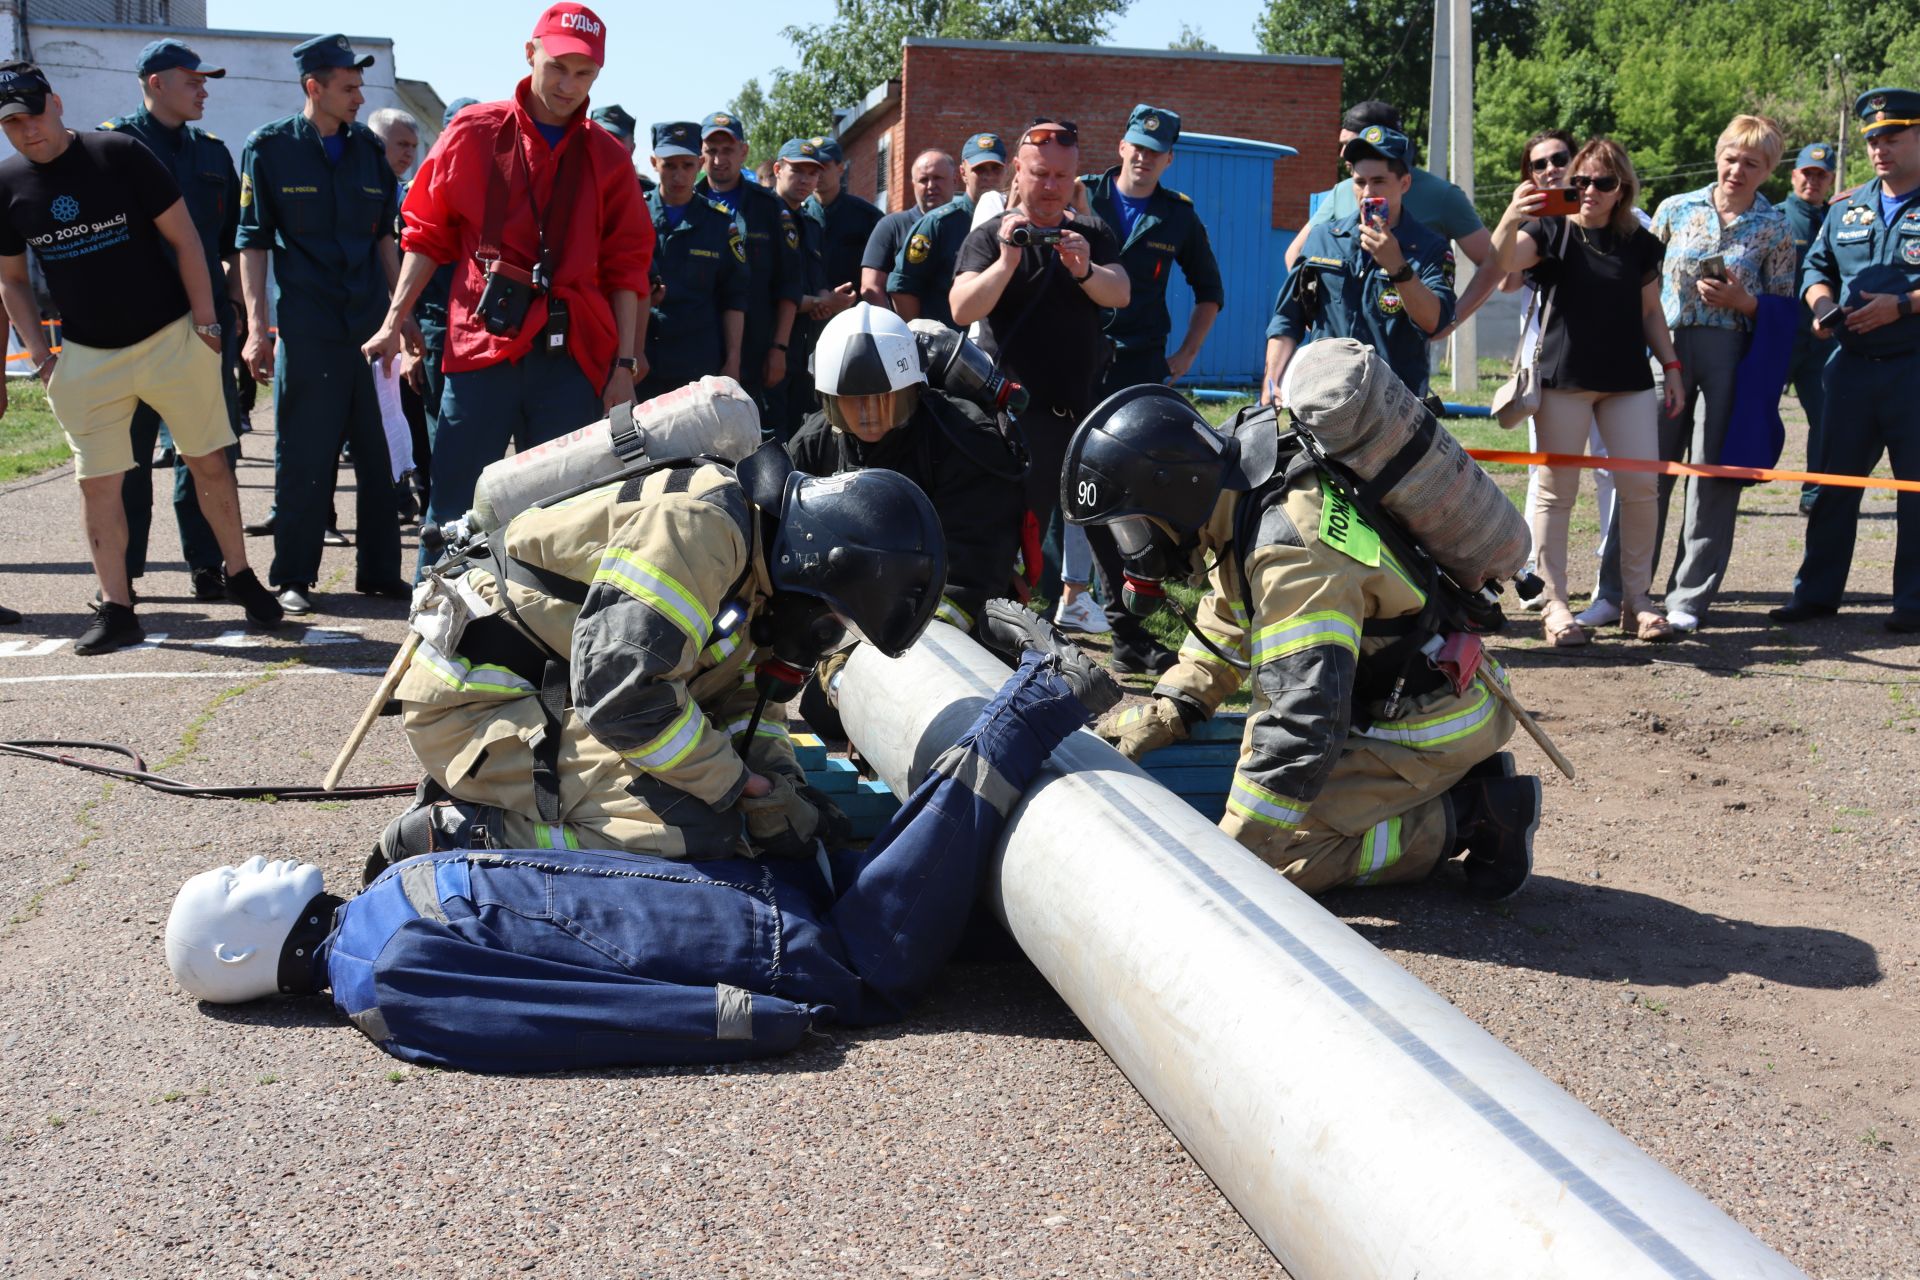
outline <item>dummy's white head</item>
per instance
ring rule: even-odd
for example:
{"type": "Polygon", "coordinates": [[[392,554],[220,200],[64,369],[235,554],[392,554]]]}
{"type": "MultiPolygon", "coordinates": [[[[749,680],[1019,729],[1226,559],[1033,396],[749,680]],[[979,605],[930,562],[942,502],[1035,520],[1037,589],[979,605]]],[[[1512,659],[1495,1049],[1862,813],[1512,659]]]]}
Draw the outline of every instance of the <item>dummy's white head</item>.
{"type": "Polygon", "coordinates": [[[166,926],[165,943],[168,965],[179,984],[192,995],[214,1003],[237,1003],[277,993],[280,955],[303,907],[323,891],[323,874],[317,865],[286,860],[269,862],[258,855],[239,865],[215,868],[190,878],[177,896],[166,926]]]}

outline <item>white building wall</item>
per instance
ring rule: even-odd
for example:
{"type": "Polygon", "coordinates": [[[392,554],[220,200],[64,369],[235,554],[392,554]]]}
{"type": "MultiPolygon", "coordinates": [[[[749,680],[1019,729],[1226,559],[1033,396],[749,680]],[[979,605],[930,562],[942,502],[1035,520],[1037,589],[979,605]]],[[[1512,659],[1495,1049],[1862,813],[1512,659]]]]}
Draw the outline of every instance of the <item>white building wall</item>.
{"type": "MultiPolygon", "coordinates": [[[[237,165],[246,139],[260,124],[298,112],[303,100],[290,52],[312,34],[217,30],[169,31],[148,27],[44,23],[31,18],[26,29],[33,58],[43,68],[64,106],[64,119],[71,128],[86,129],[139,107],[139,87],[133,68],[139,50],[152,40],[172,35],[187,42],[207,64],[226,68],[226,77],[209,82],[206,115],[199,123],[229,144],[237,165]]],[[[363,121],[382,106],[405,106],[396,92],[392,41],[388,38],[348,35],[357,53],[376,58],[364,74],[366,103],[358,117],[363,121]]],[[[439,120],[423,121],[423,143],[430,144],[439,131],[439,120]]]]}

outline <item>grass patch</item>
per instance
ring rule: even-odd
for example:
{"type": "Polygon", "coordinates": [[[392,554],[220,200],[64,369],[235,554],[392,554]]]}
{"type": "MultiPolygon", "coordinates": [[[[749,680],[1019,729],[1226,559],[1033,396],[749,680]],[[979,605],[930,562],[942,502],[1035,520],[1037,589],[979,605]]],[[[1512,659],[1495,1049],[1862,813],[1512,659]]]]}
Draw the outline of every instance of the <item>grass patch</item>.
{"type": "Polygon", "coordinates": [[[44,388],[34,379],[8,379],[6,386],[8,404],[4,418],[0,418],[0,484],[33,476],[72,460],[71,451],[46,399],[44,388]]]}

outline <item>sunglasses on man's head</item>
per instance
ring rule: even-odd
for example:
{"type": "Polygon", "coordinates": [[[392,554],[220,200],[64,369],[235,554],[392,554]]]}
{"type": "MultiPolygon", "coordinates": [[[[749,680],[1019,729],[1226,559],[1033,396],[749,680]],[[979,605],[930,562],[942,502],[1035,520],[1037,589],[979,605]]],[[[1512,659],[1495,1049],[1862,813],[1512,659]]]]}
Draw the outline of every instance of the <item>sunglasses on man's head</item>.
{"type": "Polygon", "coordinates": [[[1589,175],[1575,175],[1569,179],[1572,186],[1583,191],[1590,187],[1596,191],[1604,193],[1616,190],[1620,185],[1620,178],[1616,175],[1607,174],[1595,176],[1589,175]]]}
{"type": "Polygon", "coordinates": [[[1021,139],[1024,144],[1041,145],[1054,140],[1056,134],[1068,145],[1077,146],[1077,125],[1071,121],[1035,117],[1021,139]]]}
{"type": "Polygon", "coordinates": [[[1546,157],[1536,158],[1531,161],[1531,168],[1534,173],[1542,172],[1550,168],[1563,167],[1570,161],[1570,154],[1563,150],[1546,157]]]}

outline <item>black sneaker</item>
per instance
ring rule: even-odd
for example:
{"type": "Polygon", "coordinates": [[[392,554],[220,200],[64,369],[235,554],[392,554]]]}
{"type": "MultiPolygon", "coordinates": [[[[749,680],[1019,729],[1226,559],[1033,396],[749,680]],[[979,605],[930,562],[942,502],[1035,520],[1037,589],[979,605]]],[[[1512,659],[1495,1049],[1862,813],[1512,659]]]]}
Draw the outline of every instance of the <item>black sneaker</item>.
{"type": "Polygon", "coordinates": [[[1920,633],[1920,614],[1908,613],[1896,610],[1883,619],[1883,626],[1887,631],[1897,634],[1909,634],[1920,633]]]}
{"type": "Polygon", "coordinates": [[[1517,894],[1530,876],[1533,858],[1532,842],[1542,811],[1542,787],[1536,776],[1465,779],[1446,794],[1454,812],[1456,849],[1464,849],[1466,887],[1471,894],[1484,901],[1501,901],[1517,894]]]}
{"type": "Polygon", "coordinates": [[[278,594],[277,602],[285,615],[307,615],[316,612],[311,596],[312,584],[295,583],[285,585],[278,594]]]}
{"type": "Polygon", "coordinates": [[[145,633],[131,607],[105,601],[94,608],[95,619],[74,645],[74,652],[84,656],[92,656],[139,644],[145,640],[145,633]]]}
{"type": "Polygon", "coordinates": [[[223,600],[227,598],[226,581],[223,571],[217,567],[192,569],[190,575],[192,595],[195,600],[205,602],[223,600]]]}
{"type": "Polygon", "coordinates": [[[1836,606],[1812,604],[1791,601],[1787,604],[1768,610],[1768,617],[1774,622],[1788,625],[1836,615],[1839,611],[1836,606]]]}
{"type": "Polygon", "coordinates": [[[18,611],[0,605],[0,625],[17,625],[24,619],[18,611]]]}
{"type": "Polygon", "coordinates": [[[355,589],[358,594],[382,598],[397,599],[411,599],[413,592],[413,583],[397,577],[392,579],[383,580],[357,579],[355,589]]]}
{"type": "Polygon", "coordinates": [[[243,525],[243,533],[249,537],[260,537],[273,536],[275,523],[275,516],[270,514],[266,519],[243,525]]]}
{"type": "Polygon", "coordinates": [[[346,547],[352,545],[349,539],[335,527],[329,525],[323,534],[322,541],[324,545],[335,547],[346,547]]]}
{"type": "Polygon", "coordinates": [[[224,580],[224,598],[242,607],[249,622],[258,627],[270,629],[280,626],[286,611],[283,605],[258,579],[253,570],[249,568],[238,573],[227,575],[224,580]]]}

